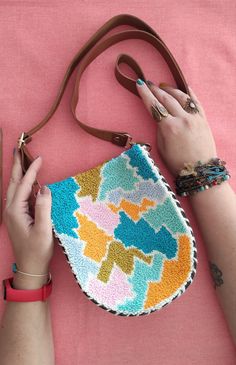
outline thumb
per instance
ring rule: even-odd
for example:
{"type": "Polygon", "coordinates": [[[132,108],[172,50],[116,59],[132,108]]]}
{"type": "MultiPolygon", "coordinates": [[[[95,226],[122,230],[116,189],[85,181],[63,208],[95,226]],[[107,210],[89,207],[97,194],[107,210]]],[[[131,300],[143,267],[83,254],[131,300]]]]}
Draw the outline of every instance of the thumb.
{"type": "Polygon", "coordinates": [[[43,231],[48,229],[49,227],[51,230],[51,201],[52,201],[50,189],[46,186],[45,185],[40,188],[40,189],[37,194],[37,195],[35,203],[35,215],[34,220],[35,218],[35,222],[34,224],[36,228],[43,231]]]}

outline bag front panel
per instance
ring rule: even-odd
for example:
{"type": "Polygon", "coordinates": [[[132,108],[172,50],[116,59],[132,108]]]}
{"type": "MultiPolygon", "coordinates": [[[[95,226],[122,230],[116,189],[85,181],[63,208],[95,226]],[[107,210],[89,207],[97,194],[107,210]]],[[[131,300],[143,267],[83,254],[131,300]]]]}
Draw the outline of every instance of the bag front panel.
{"type": "Polygon", "coordinates": [[[68,258],[69,263],[77,281],[84,293],[98,305],[113,313],[121,315],[136,315],[147,314],[164,306],[183,293],[192,281],[196,270],[196,250],[193,232],[181,206],[164,178],[149,156],[144,146],[136,144],[118,156],[92,169],[68,178],[64,180],[46,185],[50,188],[52,195],[52,216],[53,231],[68,258]]]}

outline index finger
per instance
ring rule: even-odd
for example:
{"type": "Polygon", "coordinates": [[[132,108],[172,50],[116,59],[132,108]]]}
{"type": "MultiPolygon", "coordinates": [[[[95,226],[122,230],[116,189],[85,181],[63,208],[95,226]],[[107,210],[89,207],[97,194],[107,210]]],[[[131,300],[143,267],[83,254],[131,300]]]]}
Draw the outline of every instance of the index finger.
{"type": "Polygon", "coordinates": [[[166,121],[167,120],[171,120],[173,117],[170,111],[166,109],[164,105],[163,105],[149,88],[143,80],[139,79],[136,82],[137,90],[141,98],[149,113],[152,115],[153,119],[157,120],[158,122],[162,119],[160,117],[164,116],[166,121]]]}
{"type": "Polygon", "coordinates": [[[13,158],[13,163],[11,172],[11,176],[9,182],[6,195],[6,208],[11,204],[16,190],[17,186],[20,182],[22,178],[23,174],[21,165],[19,152],[15,149],[14,151],[13,158]]]}
{"type": "Polygon", "coordinates": [[[21,181],[18,185],[14,196],[12,202],[14,205],[18,205],[18,206],[23,202],[25,203],[29,199],[32,189],[32,187],[36,179],[38,171],[39,171],[42,163],[42,159],[39,155],[31,164],[23,177],[21,181]]]}

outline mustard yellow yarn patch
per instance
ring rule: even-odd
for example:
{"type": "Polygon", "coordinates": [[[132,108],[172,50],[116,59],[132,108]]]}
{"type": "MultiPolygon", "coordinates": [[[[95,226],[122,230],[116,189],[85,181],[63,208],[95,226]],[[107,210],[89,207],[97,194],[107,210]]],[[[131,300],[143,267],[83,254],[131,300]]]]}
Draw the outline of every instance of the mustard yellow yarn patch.
{"type": "Polygon", "coordinates": [[[101,178],[100,171],[104,163],[97,166],[97,167],[82,173],[74,176],[74,177],[76,181],[79,185],[80,186],[80,190],[78,194],[79,197],[82,197],[91,195],[94,202],[97,199],[99,188],[101,182],[101,178]]]}
{"type": "Polygon", "coordinates": [[[123,246],[123,244],[119,242],[114,241],[110,243],[107,257],[105,261],[103,261],[102,265],[98,274],[97,278],[106,283],[109,279],[110,274],[114,265],[115,264],[121,268],[123,272],[129,275],[131,274],[134,268],[134,257],[138,257],[141,261],[142,260],[148,264],[150,264],[152,260],[152,256],[148,256],[143,253],[139,250],[135,248],[131,248],[127,249],[123,246]]]}
{"type": "Polygon", "coordinates": [[[85,216],[77,212],[76,211],[76,216],[79,222],[78,234],[82,240],[86,243],[84,251],[84,255],[98,262],[100,262],[104,257],[106,253],[108,243],[113,237],[106,234],[104,231],[97,227],[95,223],[91,221],[85,216]]]}
{"type": "Polygon", "coordinates": [[[117,208],[114,204],[110,203],[108,205],[111,210],[116,213],[122,210],[126,212],[132,219],[136,221],[139,220],[140,216],[140,213],[143,212],[147,211],[150,206],[154,206],[156,202],[152,201],[149,200],[145,198],[142,201],[141,205],[138,205],[128,201],[124,199],[122,199],[120,204],[117,208]]]}

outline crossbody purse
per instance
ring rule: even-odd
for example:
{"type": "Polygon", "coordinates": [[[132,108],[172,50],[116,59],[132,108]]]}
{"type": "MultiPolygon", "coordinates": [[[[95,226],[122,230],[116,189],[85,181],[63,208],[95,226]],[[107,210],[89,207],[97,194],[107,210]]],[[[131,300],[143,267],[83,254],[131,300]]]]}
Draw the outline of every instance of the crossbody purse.
{"type": "MultiPolygon", "coordinates": [[[[33,135],[47,123],[56,111],[71,75],[77,66],[76,79],[71,102],[71,108],[75,121],[86,131],[94,136],[124,148],[120,154],[109,160],[104,161],[97,166],[84,172],[79,172],[60,181],[47,184],[52,193],[52,205],[51,214],[53,233],[55,238],[63,249],[72,272],[83,293],[98,306],[116,315],[127,316],[136,316],[148,314],[162,308],[184,293],[193,280],[196,271],[197,253],[193,231],[182,207],[157,165],[150,157],[150,147],[147,143],[133,142],[130,133],[98,129],[87,125],[77,118],[76,112],[79,96],[79,85],[82,74],[88,65],[107,48],[125,39],[142,39],[152,45],[165,59],[179,89],[189,94],[188,86],[182,73],[172,54],[156,32],[142,20],[129,14],[121,14],[110,19],[95,33],[74,57],[66,72],[57,96],[50,110],[43,120],[30,130],[22,133],[18,140],[18,148],[21,153],[22,170],[24,174],[34,159],[27,147],[33,135]],[[119,25],[128,25],[136,28],[115,33],[102,39],[108,32],[119,25]]],[[[120,68],[120,63],[125,63],[136,73],[137,77],[146,81],[145,75],[136,61],[127,54],[120,54],[116,60],[115,73],[118,82],[135,95],[139,96],[136,87],[136,80],[125,75],[120,68]]],[[[34,188],[40,187],[39,180],[35,180],[34,188]]],[[[31,203],[36,195],[31,194],[31,203]]]]}

